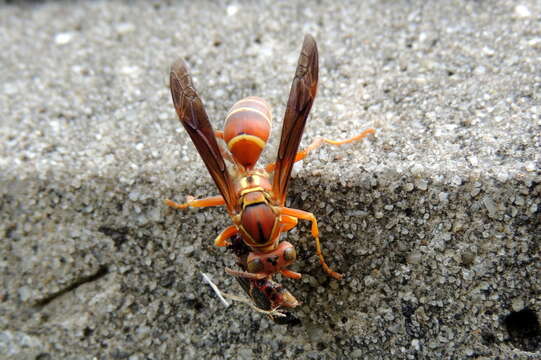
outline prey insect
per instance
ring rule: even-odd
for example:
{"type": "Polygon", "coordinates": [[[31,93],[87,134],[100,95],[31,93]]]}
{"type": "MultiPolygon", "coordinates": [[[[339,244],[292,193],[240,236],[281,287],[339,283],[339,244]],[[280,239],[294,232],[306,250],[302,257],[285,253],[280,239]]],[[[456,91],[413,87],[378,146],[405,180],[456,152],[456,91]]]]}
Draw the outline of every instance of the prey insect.
{"type": "MultiPolygon", "coordinates": [[[[299,301],[286,289],[280,284],[275,282],[268,278],[262,279],[249,279],[245,277],[237,276],[236,279],[251,300],[253,307],[257,308],[261,312],[266,313],[269,318],[278,324],[285,325],[295,325],[300,324],[300,320],[285,308],[294,308],[300,305],[299,301]],[[279,312],[281,316],[276,316],[274,312],[279,312]]],[[[230,245],[226,248],[237,256],[237,265],[246,271],[247,265],[247,258],[251,250],[242,240],[239,234],[229,238],[230,245]]]]}
{"type": "Polygon", "coordinates": [[[229,246],[231,237],[239,235],[251,251],[247,254],[245,270],[241,271],[226,269],[226,272],[237,277],[253,280],[271,279],[274,274],[279,273],[288,278],[299,279],[302,275],[287,268],[296,260],[296,248],[287,241],[280,242],[280,235],[294,228],[300,220],[311,221],[311,233],[315,240],[316,253],[325,272],[337,280],[344,276],[331,269],[325,261],[321,248],[317,220],[311,212],[285,207],[289,182],[293,164],[305,158],[308,153],[324,143],[340,145],[359,140],[372,133],[375,129],[368,129],[353,138],[341,141],[318,139],[305,149],[298,152],[303,131],[317,91],[318,77],[318,54],[316,42],[312,36],[306,34],[292,84],[282,126],[281,138],[276,161],[263,168],[256,168],[257,162],[270,134],[271,126],[271,107],[260,97],[247,97],[234,104],[225,119],[224,131],[214,131],[210,123],[202,102],[195,89],[185,63],[180,59],[172,64],[170,75],[170,88],[175,109],[180,121],[188,133],[202,158],[221,195],[200,199],[189,198],[187,202],[181,204],[165,199],[167,206],[179,209],[225,205],[233,223],[219,234],[214,242],[217,247],[229,246]],[[229,152],[221,149],[216,139],[224,140],[229,152]],[[230,161],[233,166],[228,170],[225,160],[230,161]]]}

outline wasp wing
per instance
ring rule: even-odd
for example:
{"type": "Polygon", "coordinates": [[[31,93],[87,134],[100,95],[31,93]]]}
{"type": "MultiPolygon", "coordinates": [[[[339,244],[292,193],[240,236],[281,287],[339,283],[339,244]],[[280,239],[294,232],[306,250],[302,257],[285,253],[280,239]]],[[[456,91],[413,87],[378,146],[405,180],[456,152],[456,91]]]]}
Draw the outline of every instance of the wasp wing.
{"type": "Polygon", "coordinates": [[[302,136],[304,130],[305,124],[317,92],[318,74],[318,54],[316,42],[312,36],[306,34],[301,50],[295,75],[292,84],[283,122],[281,137],[274,173],[273,184],[273,191],[277,201],[283,206],[286,200],[288,185],[292,169],[302,136]]]}
{"type": "Polygon", "coordinates": [[[194,144],[225,201],[229,213],[232,213],[235,206],[235,195],[232,181],[223,158],[218,144],[216,140],[215,133],[210,123],[202,102],[196,91],[186,65],[181,58],[171,65],[170,78],[170,83],[171,93],[175,109],[180,121],[190,136],[194,144]]]}

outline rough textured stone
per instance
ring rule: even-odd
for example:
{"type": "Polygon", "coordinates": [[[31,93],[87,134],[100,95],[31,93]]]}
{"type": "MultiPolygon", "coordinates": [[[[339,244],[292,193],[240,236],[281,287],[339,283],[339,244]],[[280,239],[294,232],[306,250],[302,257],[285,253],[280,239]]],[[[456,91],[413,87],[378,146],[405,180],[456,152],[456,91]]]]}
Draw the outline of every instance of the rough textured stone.
{"type": "Polygon", "coordinates": [[[127,359],[230,358],[313,359],[350,358],[495,358],[538,359],[541,355],[541,272],[540,268],[541,118],[541,4],[537,1],[453,1],[263,2],[56,2],[0,4],[0,218],[2,287],[0,291],[0,357],[10,359],[106,358],[127,359]],[[279,280],[304,303],[296,312],[303,325],[289,328],[277,325],[240,303],[226,309],[200,276],[205,271],[226,292],[242,294],[236,282],[222,271],[234,262],[232,255],[212,246],[215,235],[230,223],[223,208],[176,212],[165,208],[161,199],[213,195],[217,191],[173,111],[167,83],[169,64],[180,55],[187,60],[210,117],[219,129],[229,106],[246,95],[261,95],[273,106],[275,127],[263,161],[273,161],[283,112],[304,32],[314,34],[320,50],[320,88],[302,144],[322,135],[341,140],[373,125],[378,133],[364,142],[337,148],[323,147],[296,168],[290,192],[290,206],[313,212],[318,217],[327,261],[347,278],[339,282],[329,279],[318,264],[307,224],[288,234],[288,240],[298,246],[299,259],[293,268],[305,274],[303,281],[279,280]]]}

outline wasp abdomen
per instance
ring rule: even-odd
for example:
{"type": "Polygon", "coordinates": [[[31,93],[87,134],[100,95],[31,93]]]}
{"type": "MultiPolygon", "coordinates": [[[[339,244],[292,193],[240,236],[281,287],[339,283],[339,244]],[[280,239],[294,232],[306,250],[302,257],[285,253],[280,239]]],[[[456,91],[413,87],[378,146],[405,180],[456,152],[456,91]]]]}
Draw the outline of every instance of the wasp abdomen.
{"type": "Polygon", "coordinates": [[[272,117],[270,107],[262,98],[252,96],[243,99],[234,104],[227,116],[225,120],[224,133],[224,139],[229,149],[236,160],[246,168],[250,169],[254,167],[267,141],[270,134],[272,117]]]}

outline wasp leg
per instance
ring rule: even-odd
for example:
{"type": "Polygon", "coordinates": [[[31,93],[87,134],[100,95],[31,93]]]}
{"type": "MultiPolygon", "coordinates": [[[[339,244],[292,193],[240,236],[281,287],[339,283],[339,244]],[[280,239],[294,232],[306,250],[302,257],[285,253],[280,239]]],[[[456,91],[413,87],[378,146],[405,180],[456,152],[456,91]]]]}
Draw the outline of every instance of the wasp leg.
{"type": "Polygon", "coordinates": [[[223,205],[226,204],[222,196],[218,195],[219,196],[214,196],[202,199],[193,199],[193,197],[187,197],[187,202],[180,204],[172,201],[168,199],[164,200],[165,205],[177,209],[184,209],[190,207],[207,207],[223,205]]]}
{"type": "Polygon", "coordinates": [[[263,273],[252,273],[243,271],[239,271],[228,268],[225,268],[226,273],[233,276],[245,278],[253,280],[260,280],[264,279],[268,277],[268,275],[263,273]]]}
{"type": "MultiPolygon", "coordinates": [[[[281,224],[280,232],[286,232],[292,229],[297,226],[299,220],[295,217],[286,215],[282,215],[280,218],[280,226],[281,224]]],[[[279,270],[281,274],[285,276],[286,277],[294,279],[299,279],[303,276],[301,274],[284,268],[279,270]]]]}
{"type": "Polygon", "coordinates": [[[282,232],[286,232],[292,229],[297,226],[298,222],[298,219],[295,217],[284,215],[281,218],[280,222],[282,226],[281,231],[282,232]]]}
{"type": "MultiPolygon", "coordinates": [[[[340,141],[336,141],[324,138],[316,138],[306,149],[302,150],[297,153],[295,158],[295,162],[302,160],[313,150],[314,150],[320,146],[324,143],[330,144],[336,146],[338,146],[361,140],[362,139],[370,134],[374,134],[376,129],[370,128],[358,135],[348,139],[340,141]]],[[[273,172],[275,168],[275,163],[272,163],[265,166],[266,172],[273,172]]]]}
{"type": "Polygon", "coordinates": [[[238,229],[233,225],[231,225],[221,232],[216,238],[214,242],[215,246],[220,247],[229,246],[232,244],[227,240],[238,233],[238,229]]]}
{"type": "Polygon", "coordinates": [[[311,231],[316,243],[316,254],[318,255],[320,263],[327,274],[336,279],[342,279],[343,275],[336,272],[331,269],[326,263],[323,256],[321,249],[319,238],[319,232],[317,224],[317,220],[313,214],[302,210],[288,208],[284,207],[279,208],[280,215],[285,215],[299,219],[306,220],[310,221],[312,223],[311,227],[311,231]]]}
{"type": "Polygon", "coordinates": [[[286,269],[279,269],[280,273],[286,277],[293,279],[301,279],[302,275],[299,273],[286,269]]]}

